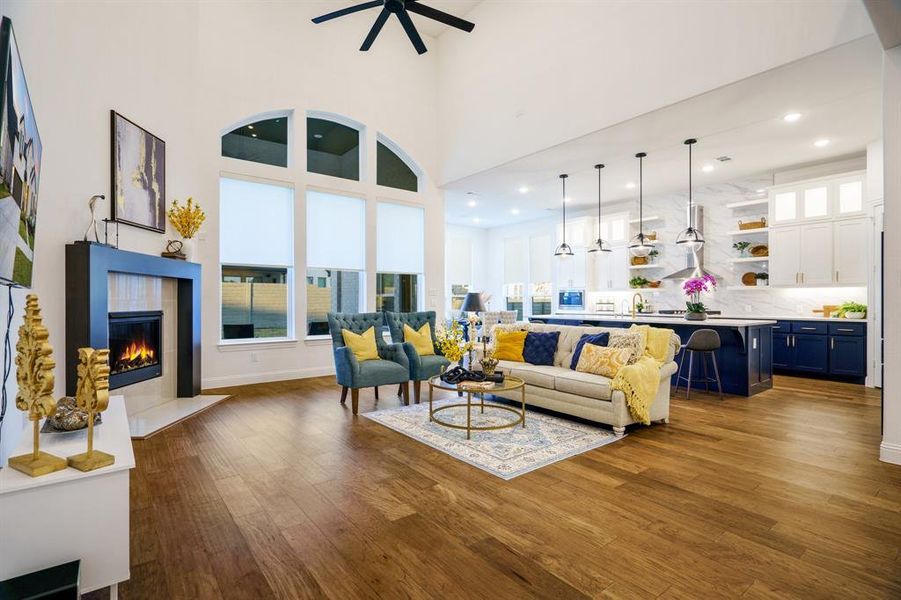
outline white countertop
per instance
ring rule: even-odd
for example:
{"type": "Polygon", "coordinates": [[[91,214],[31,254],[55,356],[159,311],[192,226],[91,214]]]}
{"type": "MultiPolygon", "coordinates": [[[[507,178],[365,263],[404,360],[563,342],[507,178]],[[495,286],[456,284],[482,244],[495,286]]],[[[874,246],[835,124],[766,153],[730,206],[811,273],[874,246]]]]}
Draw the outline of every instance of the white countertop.
{"type": "MultiPolygon", "coordinates": [[[[687,325],[727,327],[749,327],[775,324],[777,320],[745,319],[730,318],[714,316],[705,321],[689,321],[680,315],[667,316],[650,314],[646,315],[637,315],[633,318],[629,315],[609,315],[594,313],[585,313],[568,312],[547,315],[548,318],[567,319],[576,319],[583,318],[592,320],[611,321],[609,322],[620,321],[634,323],[663,324],[676,325],[687,325]]],[[[542,318],[542,315],[535,318],[542,318]]]]}
{"type": "MultiPolygon", "coordinates": [[[[867,319],[852,319],[833,317],[811,316],[784,315],[780,316],[768,315],[742,316],[728,313],[719,315],[710,315],[707,320],[730,321],[738,321],[749,322],[772,321],[820,321],[850,323],[867,323],[867,319]]],[[[560,312],[550,315],[541,315],[534,318],[548,317],[553,318],[578,318],[612,320],[632,319],[630,315],[623,316],[606,313],[576,312],[560,312]]],[[[681,315],[660,315],[655,313],[641,315],[641,318],[652,318],[684,320],[681,315]]]]}
{"type": "MultiPolygon", "coordinates": [[[[6,465],[0,471],[0,495],[23,490],[80,479],[99,476],[118,471],[134,468],[135,464],[123,395],[110,396],[109,406],[102,414],[102,423],[94,428],[94,448],[115,455],[115,464],[88,472],[83,472],[73,468],[68,468],[38,477],[31,477],[6,465]]],[[[40,449],[63,459],[87,451],[87,429],[64,433],[40,434],[40,449]]],[[[33,440],[30,420],[12,456],[31,453],[33,440]]]]}

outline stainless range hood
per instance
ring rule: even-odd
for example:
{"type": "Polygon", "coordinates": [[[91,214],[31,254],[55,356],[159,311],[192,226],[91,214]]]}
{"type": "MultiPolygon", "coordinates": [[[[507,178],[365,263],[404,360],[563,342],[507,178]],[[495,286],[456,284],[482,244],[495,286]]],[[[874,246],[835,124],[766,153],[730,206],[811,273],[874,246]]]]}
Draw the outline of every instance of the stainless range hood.
{"type": "MultiPolygon", "coordinates": [[[[722,280],[719,275],[707,271],[704,266],[704,246],[696,252],[689,252],[686,257],[687,263],[687,267],[664,277],[665,280],[685,280],[691,278],[698,278],[708,274],[713,275],[718,282],[722,280]]],[[[693,220],[686,210],[687,221],[686,225],[693,222],[696,228],[703,234],[704,232],[704,215],[703,206],[694,205],[691,210],[693,213],[693,220]]]]}

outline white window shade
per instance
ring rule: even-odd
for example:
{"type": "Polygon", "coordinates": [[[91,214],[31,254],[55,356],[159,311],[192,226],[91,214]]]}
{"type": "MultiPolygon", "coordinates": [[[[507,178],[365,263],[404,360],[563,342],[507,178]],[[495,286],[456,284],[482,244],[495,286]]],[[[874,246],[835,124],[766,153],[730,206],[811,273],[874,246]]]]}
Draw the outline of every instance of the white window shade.
{"type": "Polygon", "coordinates": [[[522,283],[526,281],[525,264],[525,256],[523,240],[520,238],[509,238],[504,241],[504,283],[508,284],[513,283],[522,283]]]}
{"type": "Polygon", "coordinates": [[[424,210],[421,208],[390,203],[378,203],[377,208],[377,271],[387,273],[420,274],[424,272],[424,210]]]}
{"type": "Polygon", "coordinates": [[[469,238],[463,237],[448,237],[445,251],[446,261],[446,278],[448,283],[452,285],[459,285],[463,284],[468,285],[472,285],[472,242],[469,238]]]}
{"type": "Polygon", "coordinates": [[[315,191],[307,191],[307,268],[325,268],[345,270],[365,270],[365,200],[315,191]]]}
{"type": "Polygon", "coordinates": [[[224,264],[272,266],[294,266],[293,228],[294,224],[294,191],[292,187],[222,177],[220,181],[220,262],[224,264]]]}
{"type": "Polygon", "coordinates": [[[531,237],[529,250],[530,258],[530,278],[532,283],[550,282],[552,277],[552,261],[553,249],[551,246],[551,239],[550,235],[545,234],[531,237]]]}

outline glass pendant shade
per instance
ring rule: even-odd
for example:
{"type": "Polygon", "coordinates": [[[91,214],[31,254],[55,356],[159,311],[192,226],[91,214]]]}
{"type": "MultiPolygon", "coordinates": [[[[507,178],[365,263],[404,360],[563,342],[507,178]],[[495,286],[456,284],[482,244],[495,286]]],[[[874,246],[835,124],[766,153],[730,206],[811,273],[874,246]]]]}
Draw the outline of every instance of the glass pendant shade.
{"type": "Polygon", "coordinates": [[[704,246],[705,240],[701,232],[690,226],[686,229],[678,234],[676,241],[676,244],[686,248],[692,252],[696,252],[704,246]]]}
{"type": "Polygon", "coordinates": [[[637,257],[647,257],[653,249],[653,245],[643,233],[640,233],[633,237],[628,246],[631,254],[637,257]]]}
{"type": "Polygon", "coordinates": [[[560,257],[566,257],[573,256],[573,252],[571,247],[565,242],[564,242],[559,245],[555,251],[555,256],[560,257]]]}
{"type": "Polygon", "coordinates": [[[692,147],[697,141],[695,138],[685,140],[684,144],[688,146],[689,152],[689,204],[688,208],[689,224],[687,228],[678,234],[676,244],[682,247],[687,248],[692,252],[696,252],[703,248],[705,244],[705,239],[699,230],[694,227],[694,217],[692,197],[692,147]]]}
{"type": "Polygon", "coordinates": [[[607,242],[601,238],[597,238],[597,239],[593,241],[587,252],[612,252],[607,242]]]}

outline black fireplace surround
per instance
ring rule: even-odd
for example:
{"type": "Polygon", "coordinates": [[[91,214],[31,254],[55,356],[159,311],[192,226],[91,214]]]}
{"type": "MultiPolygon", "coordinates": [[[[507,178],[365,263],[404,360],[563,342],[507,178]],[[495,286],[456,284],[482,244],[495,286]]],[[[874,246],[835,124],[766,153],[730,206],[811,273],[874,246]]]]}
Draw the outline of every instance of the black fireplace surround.
{"type": "MultiPolygon", "coordinates": [[[[78,349],[82,347],[111,348],[115,332],[110,329],[111,320],[117,313],[110,314],[108,297],[109,273],[121,273],[175,279],[177,287],[176,309],[174,317],[176,325],[176,343],[175,364],[164,365],[166,369],[175,368],[177,397],[188,398],[199,395],[201,391],[201,268],[199,264],[121,250],[98,244],[75,243],[66,245],[66,394],[75,395],[77,378],[78,349]]],[[[153,361],[142,360],[137,364],[149,363],[139,368],[130,369],[119,374],[153,374],[153,361]]],[[[162,353],[162,322],[159,326],[160,338],[157,352],[162,353]]],[[[129,384],[116,381],[111,376],[111,388],[129,384]]],[[[113,368],[116,358],[111,351],[110,361],[113,368]]]]}
{"type": "Polygon", "coordinates": [[[109,388],[114,389],[162,376],[163,370],[163,313],[159,311],[109,313],[109,359],[110,367],[109,388]]]}

